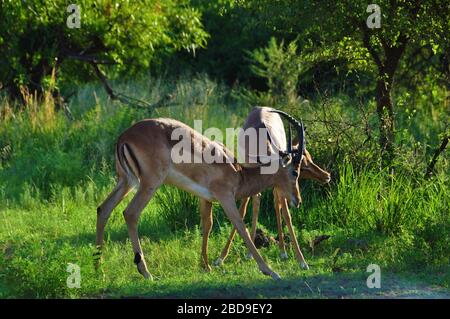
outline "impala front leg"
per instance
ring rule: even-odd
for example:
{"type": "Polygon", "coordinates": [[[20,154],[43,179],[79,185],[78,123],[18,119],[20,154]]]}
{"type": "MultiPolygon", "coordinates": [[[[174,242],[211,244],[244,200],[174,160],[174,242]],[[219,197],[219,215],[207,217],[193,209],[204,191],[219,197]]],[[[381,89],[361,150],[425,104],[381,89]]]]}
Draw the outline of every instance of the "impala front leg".
{"type": "Polygon", "coordinates": [[[258,265],[261,272],[266,275],[270,276],[274,279],[278,280],[282,278],[275,272],[271,270],[262,257],[253,243],[242,219],[239,215],[239,212],[236,206],[234,197],[230,194],[229,196],[223,197],[219,200],[227,216],[235,227],[243,239],[258,265]]]}
{"type": "Polygon", "coordinates": [[[299,261],[301,268],[306,270],[310,268],[307,264],[301,251],[297,240],[295,234],[292,224],[292,222],[289,210],[286,199],[281,199],[282,205],[282,209],[283,215],[285,222],[287,225],[291,238],[292,241],[294,245],[294,249],[296,254],[297,260],[299,261]]]}
{"type": "MultiPolygon", "coordinates": [[[[222,251],[221,255],[214,263],[215,266],[219,266],[223,264],[223,262],[227,257],[236,232],[236,228],[234,227],[225,246],[222,251]]],[[[249,202],[250,198],[251,197],[247,197],[247,198],[242,199],[241,204],[239,210],[239,214],[243,220],[246,214],[247,206],[249,202]]]]}

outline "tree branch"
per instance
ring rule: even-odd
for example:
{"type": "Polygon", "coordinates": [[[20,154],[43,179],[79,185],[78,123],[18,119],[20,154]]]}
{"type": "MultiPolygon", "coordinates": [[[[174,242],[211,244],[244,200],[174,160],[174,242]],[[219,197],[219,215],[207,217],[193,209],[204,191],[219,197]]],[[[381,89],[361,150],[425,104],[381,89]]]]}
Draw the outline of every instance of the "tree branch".
{"type": "Polygon", "coordinates": [[[113,65],[118,64],[118,63],[114,61],[102,60],[98,60],[95,56],[77,55],[67,55],[67,58],[69,58],[82,61],[91,62],[96,63],[94,64],[113,65]]]}
{"type": "Polygon", "coordinates": [[[150,109],[153,108],[157,108],[168,102],[172,97],[170,94],[167,95],[154,104],[151,104],[145,101],[132,97],[131,97],[119,92],[116,94],[110,85],[106,77],[99,67],[98,64],[93,61],[88,61],[94,69],[95,73],[102,83],[107,93],[112,100],[118,100],[123,103],[127,104],[134,107],[146,108],[150,109]]]}
{"type": "Polygon", "coordinates": [[[108,95],[114,100],[118,99],[118,97],[114,92],[110,85],[109,84],[106,77],[103,73],[99,68],[97,63],[91,60],[89,62],[94,69],[95,73],[102,83],[108,95]]]}
{"type": "Polygon", "coordinates": [[[425,174],[425,178],[430,178],[434,173],[434,168],[437,161],[439,155],[444,151],[448,144],[450,136],[445,136],[443,139],[441,144],[439,148],[437,149],[436,150],[432,159],[428,166],[425,174]]]}
{"type": "Polygon", "coordinates": [[[384,68],[384,65],[378,53],[375,49],[370,43],[370,39],[371,35],[370,32],[364,22],[360,22],[360,30],[362,31],[363,39],[363,43],[366,48],[369,52],[375,62],[377,66],[380,71],[384,68]]]}

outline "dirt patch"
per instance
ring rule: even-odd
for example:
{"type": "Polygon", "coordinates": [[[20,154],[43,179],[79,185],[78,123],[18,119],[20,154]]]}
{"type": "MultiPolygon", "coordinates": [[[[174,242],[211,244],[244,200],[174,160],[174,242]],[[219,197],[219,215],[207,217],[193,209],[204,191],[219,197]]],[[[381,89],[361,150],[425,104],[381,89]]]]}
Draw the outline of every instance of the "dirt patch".
{"type": "Polygon", "coordinates": [[[381,288],[368,288],[366,282],[368,273],[350,273],[342,272],[322,275],[304,276],[300,278],[286,278],[280,281],[269,280],[252,284],[239,284],[223,286],[216,286],[200,284],[196,287],[195,283],[185,290],[178,290],[166,291],[160,294],[139,296],[141,298],[208,298],[212,299],[219,298],[235,298],[239,299],[254,298],[320,298],[343,299],[387,299],[391,298],[410,299],[450,299],[450,290],[443,287],[432,285],[395,274],[382,274],[381,288]]]}
{"type": "Polygon", "coordinates": [[[425,283],[407,278],[394,274],[383,274],[381,278],[381,283],[380,288],[369,288],[366,282],[368,274],[360,274],[334,273],[333,276],[325,277],[314,277],[303,280],[309,289],[310,294],[305,294],[301,297],[310,298],[336,298],[341,299],[354,298],[358,299],[362,298],[377,299],[401,298],[408,299],[450,299],[450,290],[443,287],[435,286],[425,283]]]}

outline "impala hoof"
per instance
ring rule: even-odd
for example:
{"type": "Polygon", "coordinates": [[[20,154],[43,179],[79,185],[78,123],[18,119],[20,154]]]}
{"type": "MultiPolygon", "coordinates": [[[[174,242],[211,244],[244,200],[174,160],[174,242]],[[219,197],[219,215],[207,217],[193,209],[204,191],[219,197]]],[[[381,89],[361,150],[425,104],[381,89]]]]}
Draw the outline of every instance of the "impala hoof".
{"type": "Polygon", "coordinates": [[[286,252],[282,252],[281,254],[280,252],[280,259],[284,260],[288,259],[288,254],[286,252]]]}
{"type": "Polygon", "coordinates": [[[203,270],[206,272],[211,272],[212,270],[211,266],[208,264],[204,265],[202,265],[203,270]]]}
{"type": "Polygon", "coordinates": [[[146,270],[140,269],[138,266],[138,272],[147,280],[153,281],[151,280],[153,280],[153,276],[146,270]]]}
{"type": "Polygon", "coordinates": [[[213,264],[213,265],[219,267],[220,265],[221,267],[223,263],[223,259],[222,258],[218,258],[213,264]]]}
{"type": "Polygon", "coordinates": [[[246,259],[249,260],[253,259],[253,255],[250,253],[249,252],[246,256],[246,259]]]}
{"type": "Polygon", "coordinates": [[[265,275],[270,276],[275,280],[281,280],[281,278],[279,274],[271,270],[270,268],[263,267],[259,270],[265,275]]]}
{"type": "Polygon", "coordinates": [[[281,278],[279,274],[275,272],[274,273],[273,271],[271,275],[272,279],[277,280],[281,280],[281,278]]]}
{"type": "Polygon", "coordinates": [[[145,279],[151,281],[153,281],[153,276],[148,272],[142,274],[145,279]]]}
{"type": "Polygon", "coordinates": [[[153,278],[151,274],[148,271],[145,261],[140,253],[135,253],[134,264],[135,262],[138,272],[146,279],[153,280],[153,278]]]}
{"type": "Polygon", "coordinates": [[[309,270],[309,267],[307,263],[305,262],[300,262],[300,267],[304,270],[309,270]]]}

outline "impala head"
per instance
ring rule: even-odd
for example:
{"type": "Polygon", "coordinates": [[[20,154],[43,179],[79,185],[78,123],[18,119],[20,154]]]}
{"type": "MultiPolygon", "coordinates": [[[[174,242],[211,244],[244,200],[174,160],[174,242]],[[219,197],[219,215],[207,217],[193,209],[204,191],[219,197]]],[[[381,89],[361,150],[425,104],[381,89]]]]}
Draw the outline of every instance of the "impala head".
{"type": "Polygon", "coordinates": [[[301,178],[314,180],[324,184],[329,183],[331,179],[330,173],[324,170],[314,163],[312,158],[309,152],[306,149],[301,163],[300,170],[300,174],[301,178]]]}
{"type": "MultiPolygon", "coordinates": [[[[300,177],[303,179],[309,179],[317,181],[323,184],[329,183],[331,179],[331,174],[315,164],[313,160],[311,155],[306,148],[303,154],[303,157],[300,168],[300,177]]],[[[297,137],[294,140],[294,149],[298,149],[299,145],[297,137]]]]}
{"type": "Polygon", "coordinates": [[[298,183],[298,179],[300,175],[301,165],[306,151],[305,146],[305,135],[303,123],[299,122],[287,113],[277,110],[272,110],[272,112],[278,113],[287,119],[289,123],[287,150],[286,152],[280,152],[281,160],[281,166],[275,177],[275,185],[281,193],[284,198],[288,199],[290,206],[298,207],[301,202],[300,192],[298,183]],[[292,139],[291,124],[295,128],[299,142],[298,147],[294,148],[293,146],[292,139]]]}

